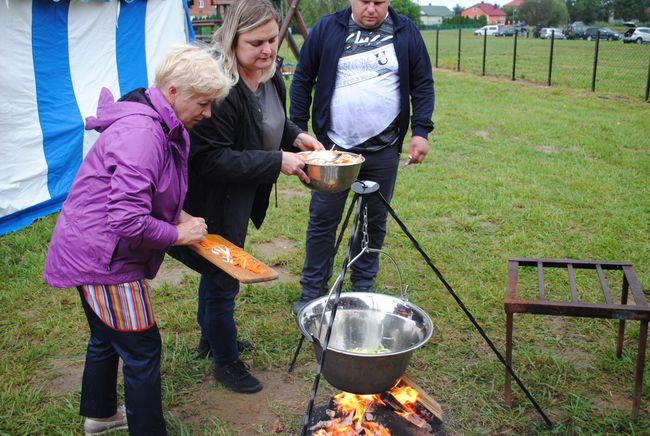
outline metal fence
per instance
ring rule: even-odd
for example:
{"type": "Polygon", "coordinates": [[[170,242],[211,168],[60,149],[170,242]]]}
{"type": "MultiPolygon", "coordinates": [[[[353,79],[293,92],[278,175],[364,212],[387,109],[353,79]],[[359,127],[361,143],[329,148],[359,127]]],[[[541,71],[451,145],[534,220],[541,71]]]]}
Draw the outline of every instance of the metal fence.
{"type": "Polygon", "coordinates": [[[475,35],[475,29],[458,28],[429,30],[422,31],[434,67],[477,73],[486,76],[502,76],[512,79],[588,90],[615,95],[642,98],[648,101],[650,90],[650,44],[625,44],[621,41],[610,41],[597,38],[593,41],[556,39],[554,34],[550,39],[533,38],[531,34],[519,34],[509,37],[497,37],[484,34],[475,35]]]}

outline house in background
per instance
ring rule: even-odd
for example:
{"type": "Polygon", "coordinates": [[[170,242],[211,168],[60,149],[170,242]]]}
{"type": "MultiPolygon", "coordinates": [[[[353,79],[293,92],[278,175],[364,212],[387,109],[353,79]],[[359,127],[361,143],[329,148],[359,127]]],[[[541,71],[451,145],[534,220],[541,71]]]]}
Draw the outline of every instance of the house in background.
{"type": "Polygon", "coordinates": [[[513,10],[517,10],[518,9],[523,5],[524,1],[525,0],[513,0],[507,3],[502,6],[504,8],[509,8],[513,10]]]}
{"type": "Polygon", "coordinates": [[[492,5],[487,3],[481,2],[467,8],[461,12],[461,17],[478,18],[481,16],[486,16],[487,20],[487,24],[505,24],[507,16],[506,12],[500,9],[496,4],[492,5]]]}
{"type": "Polygon", "coordinates": [[[443,18],[448,18],[454,15],[452,11],[445,6],[431,5],[431,3],[427,6],[420,6],[420,17],[422,25],[438,25],[442,23],[443,18]]]}
{"type": "Polygon", "coordinates": [[[210,17],[216,15],[220,17],[223,17],[228,6],[232,4],[234,0],[190,0],[188,3],[191,19],[200,19],[210,17]]]}

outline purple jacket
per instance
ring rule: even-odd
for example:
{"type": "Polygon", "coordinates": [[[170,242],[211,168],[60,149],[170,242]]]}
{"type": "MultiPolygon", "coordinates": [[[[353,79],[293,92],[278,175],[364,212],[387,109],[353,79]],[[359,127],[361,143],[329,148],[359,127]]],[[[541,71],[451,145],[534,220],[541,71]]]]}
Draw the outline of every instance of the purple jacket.
{"type": "Polygon", "coordinates": [[[44,281],[54,287],[71,287],[87,284],[116,284],[155,276],[162,262],[166,248],[173,244],[178,237],[176,228],[187,189],[187,161],[189,150],[189,138],[186,130],[159,89],[151,87],[145,91],[141,90],[135,101],[115,101],[109,90],[104,88],[101,93],[96,117],[87,117],[86,130],[96,129],[102,133],[83,161],[64,204],[53,233],[45,265],[44,281]]]}

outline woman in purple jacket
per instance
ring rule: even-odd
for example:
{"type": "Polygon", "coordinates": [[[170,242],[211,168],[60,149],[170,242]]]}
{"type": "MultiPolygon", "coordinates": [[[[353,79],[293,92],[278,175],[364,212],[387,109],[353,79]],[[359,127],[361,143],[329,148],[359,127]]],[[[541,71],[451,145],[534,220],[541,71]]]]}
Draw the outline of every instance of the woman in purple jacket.
{"type": "Polygon", "coordinates": [[[134,90],[115,103],[108,89],[102,89],[96,117],[87,118],[86,129],[96,129],[102,133],[84,160],[70,190],[53,233],[45,266],[44,280],[52,286],[62,288],[74,287],[78,289],[91,332],[88,344],[82,384],[80,415],[85,416],[85,434],[98,434],[112,429],[128,427],[130,435],[151,435],[166,434],[161,402],[160,365],[161,339],[155,320],[147,281],[156,275],[167,248],[173,245],[186,245],[203,240],[206,230],[205,221],[181,211],[187,188],[188,128],[211,115],[211,102],[225,98],[232,84],[212,56],[198,47],[179,46],[172,49],[157,70],[153,88],[134,90]],[[119,357],[123,360],[124,389],[126,409],[117,407],[117,373],[119,357]]]}

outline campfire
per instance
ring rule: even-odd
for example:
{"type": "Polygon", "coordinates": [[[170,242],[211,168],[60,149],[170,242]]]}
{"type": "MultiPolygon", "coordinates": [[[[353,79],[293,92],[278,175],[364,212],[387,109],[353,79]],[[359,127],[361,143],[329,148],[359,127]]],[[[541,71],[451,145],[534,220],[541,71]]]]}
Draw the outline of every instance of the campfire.
{"type": "Polygon", "coordinates": [[[441,425],[441,411],[439,405],[425,394],[420,396],[421,389],[405,376],[396,386],[389,391],[371,395],[360,395],[344,392],[337,394],[332,398],[331,407],[325,409],[324,416],[309,429],[313,436],[343,435],[348,436],[360,435],[385,436],[403,434],[433,434],[435,429],[441,425]]]}

